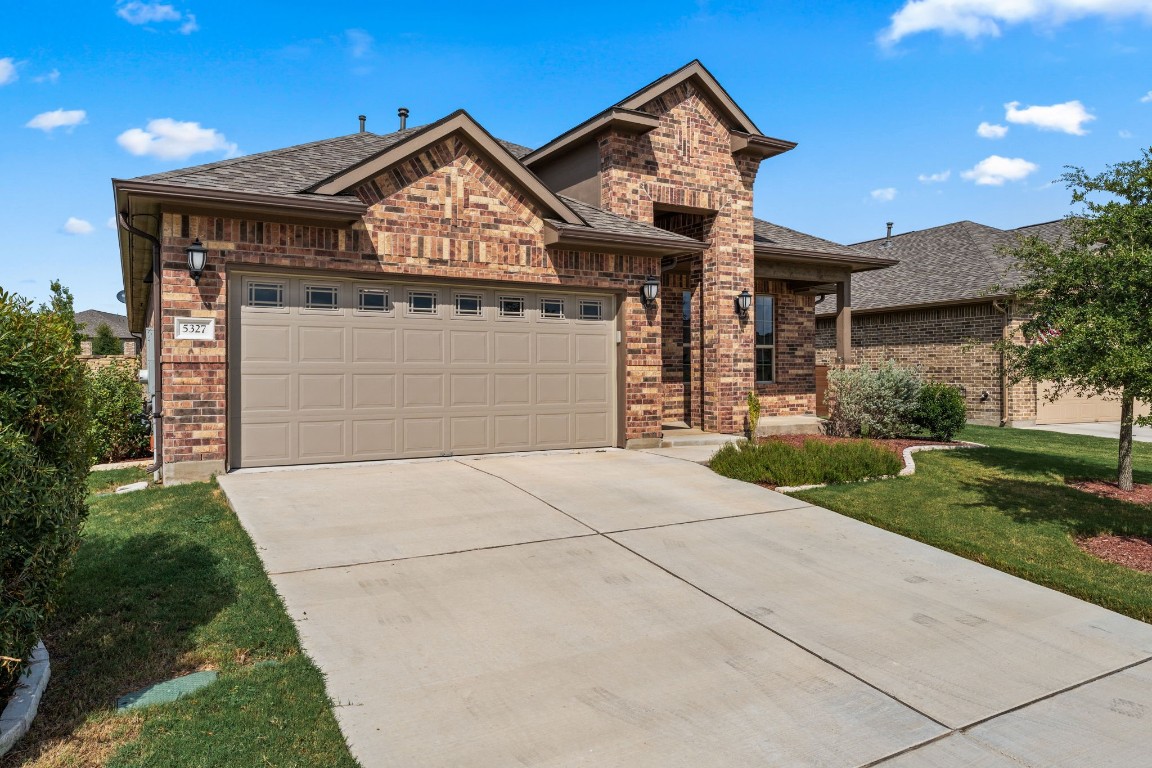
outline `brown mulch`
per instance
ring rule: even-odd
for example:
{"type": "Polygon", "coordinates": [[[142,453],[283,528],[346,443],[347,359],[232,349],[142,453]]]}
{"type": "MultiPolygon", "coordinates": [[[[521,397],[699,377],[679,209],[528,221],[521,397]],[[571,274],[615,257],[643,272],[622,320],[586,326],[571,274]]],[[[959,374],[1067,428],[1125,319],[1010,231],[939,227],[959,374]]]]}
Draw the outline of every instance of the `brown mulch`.
{"type": "Polygon", "coordinates": [[[1102,560],[1137,570],[1152,573],[1152,537],[1099,535],[1092,537],[1076,538],[1076,544],[1080,549],[1102,560]]]}
{"type": "Polygon", "coordinates": [[[1097,480],[1074,480],[1070,479],[1065,482],[1070,486],[1082,491],[1107,498],[1135,504],[1148,505],[1152,504],[1152,485],[1146,484],[1134,484],[1131,491],[1121,490],[1116,483],[1097,480]]]}
{"type": "MultiPolygon", "coordinates": [[[[907,448],[915,446],[960,445],[963,444],[955,441],[943,441],[926,438],[920,439],[899,438],[895,439],[870,439],[869,441],[876,445],[887,449],[899,455],[907,448]]],[[[828,443],[851,442],[858,442],[863,438],[838,437],[823,435],[777,435],[759,439],[760,444],[770,441],[782,442],[796,448],[801,448],[806,441],[811,440],[828,443]]]]}

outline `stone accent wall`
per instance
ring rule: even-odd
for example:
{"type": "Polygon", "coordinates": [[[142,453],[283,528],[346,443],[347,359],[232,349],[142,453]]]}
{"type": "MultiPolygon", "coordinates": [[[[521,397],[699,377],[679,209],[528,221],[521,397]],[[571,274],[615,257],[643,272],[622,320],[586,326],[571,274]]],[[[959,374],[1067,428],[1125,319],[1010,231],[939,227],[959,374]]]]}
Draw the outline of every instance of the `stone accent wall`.
{"type": "Polygon", "coordinates": [[[599,139],[602,204],[605,209],[645,223],[654,223],[656,211],[691,209],[694,213],[711,214],[707,237],[710,245],[701,258],[701,323],[702,429],[733,434],[743,430],[746,394],[754,385],[753,328],[738,319],[731,297],[752,286],[754,274],[752,188],[760,160],[732,155],[730,145],[730,127],[717,109],[688,82],[672,89],[639,109],[660,118],[660,127],[642,136],[607,130],[599,139]]]}
{"type": "MultiPolygon", "coordinates": [[[[970,422],[996,425],[1000,423],[1001,403],[1000,356],[993,346],[1001,339],[1004,316],[987,301],[964,305],[853,315],[852,342],[856,363],[876,366],[890,359],[901,365],[920,369],[927,380],[959,385],[964,389],[970,422]],[[985,391],[988,396],[986,400],[980,399],[985,391]]],[[[819,317],[816,322],[816,364],[833,365],[835,358],[835,318],[819,317]]],[[[1018,414],[1028,407],[1027,384],[1014,388],[1009,400],[1010,414],[1015,406],[1018,414]]],[[[1010,418],[1035,418],[1035,399],[1033,386],[1030,416],[1018,415],[1010,418]]]]}
{"type": "MultiPolygon", "coordinates": [[[[816,409],[815,388],[815,342],[814,297],[792,293],[784,282],[757,279],[755,294],[769,294],[774,297],[775,311],[775,372],[776,382],[768,384],[756,383],[756,390],[761,399],[763,416],[777,416],[814,414],[816,409]]],[[[747,324],[754,324],[751,317],[747,324]]]]}
{"type": "Polygon", "coordinates": [[[221,216],[183,215],[178,211],[165,212],[162,225],[163,291],[162,307],[164,463],[206,462],[222,471],[227,459],[226,400],[227,271],[245,267],[340,271],[347,275],[406,275],[465,280],[498,280],[611,291],[617,293],[625,347],[625,439],[650,440],[660,436],[661,404],[660,309],[644,309],[639,300],[639,288],[648,274],[659,274],[660,258],[548,249],[543,245],[541,211],[463,140],[451,138],[360,187],[356,193],[372,206],[363,221],[349,227],[330,227],[221,216]],[[215,341],[174,340],[173,318],[180,316],[212,317],[217,321],[215,341]],[[208,266],[197,287],[187,274],[185,248],[198,236],[210,250],[208,266]]]}

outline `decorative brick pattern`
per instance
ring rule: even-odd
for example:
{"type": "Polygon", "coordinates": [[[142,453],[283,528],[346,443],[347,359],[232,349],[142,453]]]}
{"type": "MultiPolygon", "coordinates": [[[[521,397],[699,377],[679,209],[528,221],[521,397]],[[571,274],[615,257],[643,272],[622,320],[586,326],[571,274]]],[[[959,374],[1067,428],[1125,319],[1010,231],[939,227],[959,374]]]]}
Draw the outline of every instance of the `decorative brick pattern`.
{"type": "Polygon", "coordinates": [[[645,276],[659,273],[659,258],[550,249],[543,246],[543,213],[491,164],[462,141],[452,137],[360,187],[356,192],[371,206],[363,221],[347,229],[236,218],[165,213],[162,227],[163,301],[162,305],[164,462],[226,461],[227,383],[226,379],[227,283],[223,275],[234,269],[254,266],[298,270],[337,270],[343,273],[385,276],[406,275],[461,280],[497,280],[608,291],[617,294],[625,347],[625,439],[653,439],[661,435],[661,334],[659,308],[644,309],[638,297],[645,276]],[[188,315],[216,318],[215,341],[175,340],[173,318],[188,315]],[[184,249],[197,237],[210,249],[209,265],[196,287],[187,273],[184,249]]]}
{"type": "MultiPolygon", "coordinates": [[[[760,160],[732,155],[729,127],[719,111],[687,82],[639,108],[661,119],[660,127],[642,136],[609,130],[599,138],[602,206],[610,211],[645,223],[656,223],[656,215],[686,209],[710,215],[703,237],[709,244],[700,261],[700,370],[702,399],[700,428],[732,434],[743,430],[747,393],[754,385],[753,327],[738,319],[732,299],[742,290],[752,288],[754,271],[752,189],[760,160]]],[[[682,412],[683,391],[668,387],[670,413],[682,412]]]]}

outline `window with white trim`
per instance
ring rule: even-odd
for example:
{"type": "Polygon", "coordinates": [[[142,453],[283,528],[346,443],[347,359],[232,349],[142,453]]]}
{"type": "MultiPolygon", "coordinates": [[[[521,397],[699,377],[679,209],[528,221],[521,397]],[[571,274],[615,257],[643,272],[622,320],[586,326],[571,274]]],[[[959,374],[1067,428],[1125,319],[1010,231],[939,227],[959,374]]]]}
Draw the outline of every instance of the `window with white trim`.
{"type": "Polygon", "coordinates": [[[558,298],[542,297],[540,300],[540,317],[547,319],[565,319],[565,303],[563,298],[558,298]]]}
{"type": "Polygon", "coordinates": [[[774,328],[774,297],[767,295],[756,295],[755,300],[755,354],[756,382],[761,383],[771,383],[775,381],[774,370],[775,357],[774,328]]]}
{"type": "Polygon", "coordinates": [[[525,318],[526,303],[524,297],[518,297],[500,296],[498,299],[498,316],[502,318],[525,318]]]}
{"type": "Polygon", "coordinates": [[[587,299],[579,301],[579,319],[587,321],[597,321],[603,319],[603,302],[600,300],[588,300],[587,299]]]}
{"type": "Polygon", "coordinates": [[[304,304],[306,309],[319,310],[333,310],[338,308],[338,289],[334,286],[324,286],[306,285],[305,288],[304,304]]]}
{"type": "Polygon", "coordinates": [[[357,289],[357,310],[363,312],[386,313],[392,309],[388,290],[379,288],[364,288],[362,287],[357,289]]]}
{"type": "Polygon", "coordinates": [[[437,313],[438,299],[436,292],[418,291],[408,291],[408,314],[415,315],[434,315],[437,313]]]}
{"type": "Polygon", "coordinates": [[[483,315],[483,300],[481,295],[475,294],[456,294],[455,299],[454,314],[457,316],[468,316],[477,317],[483,315]]]}

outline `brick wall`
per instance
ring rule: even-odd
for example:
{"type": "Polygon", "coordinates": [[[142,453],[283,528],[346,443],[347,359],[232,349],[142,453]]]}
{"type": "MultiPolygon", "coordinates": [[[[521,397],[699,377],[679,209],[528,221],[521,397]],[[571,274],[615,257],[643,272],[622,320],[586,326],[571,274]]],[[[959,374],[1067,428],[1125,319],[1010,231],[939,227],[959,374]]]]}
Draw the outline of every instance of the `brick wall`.
{"type": "MultiPolygon", "coordinates": [[[[852,342],[856,363],[876,366],[888,360],[919,369],[927,380],[959,385],[964,388],[969,420],[980,423],[999,424],[1001,388],[999,352],[993,347],[1002,336],[1003,316],[989,301],[966,305],[853,315],[852,342]],[[980,398],[985,391],[989,395],[985,401],[980,398]]],[[[816,363],[831,366],[835,359],[835,320],[831,317],[819,317],[816,322],[816,363]]],[[[1009,410],[1027,408],[1026,384],[1009,397],[1009,410]]],[[[1019,418],[1034,418],[1034,394],[1031,401],[1032,416],[1019,418]]]]}
{"type": "MultiPolygon", "coordinates": [[[[752,288],[754,274],[752,188],[760,160],[732,155],[730,145],[730,127],[719,111],[688,82],[643,105],[640,110],[661,118],[659,127],[643,136],[608,130],[599,139],[602,206],[608,210],[647,223],[655,223],[656,212],[685,208],[710,215],[707,239],[710,244],[700,260],[700,374],[702,381],[701,427],[709,431],[732,433],[743,431],[746,394],[754,385],[753,328],[737,317],[732,300],[741,290],[752,288]]],[[[672,388],[668,390],[672,401],[683,397],[672,388]]]]}
{"type": "MultiPolygon", "coordinates": [[[[815,413],[815,344],[814,297],[792,293],[783,282],[757,279],[755,294],[769,294],[774,297],[775,313],[775,383],[757,383],[756,388],[761,400],[762,416],[802,415],[815,413]]],[[[753,325],[754,319],[750,317],[748,324],[753,325]]]]}
{"type": "Polygon", "coordinates": [[[639,288],[648,274],[659,274],[659,258],[548,249],[543,244],[541,211],[490,163],[459,139],[451,138],[361,186],[356,193],[372,206],[362,222],[344,228],[166,212],[163,218],[163,397],[165,462],[226,461],[226,401],[227,270],[251,266],[304,270],[339,270],[345,274],[408,275],[455,279],[493,279],[617,291],[626,345],[625,415],[626,440],[657,439],[661,420],[660,321],[658,309],[646,310],[639,301],[639,288]],[[187,315],[216,318],[215,341],[175,340],[173,318],[187,315]],[[209,265],[196,287],[187,274],[185,248],[197,237],[209,248],[209,265]]]}

